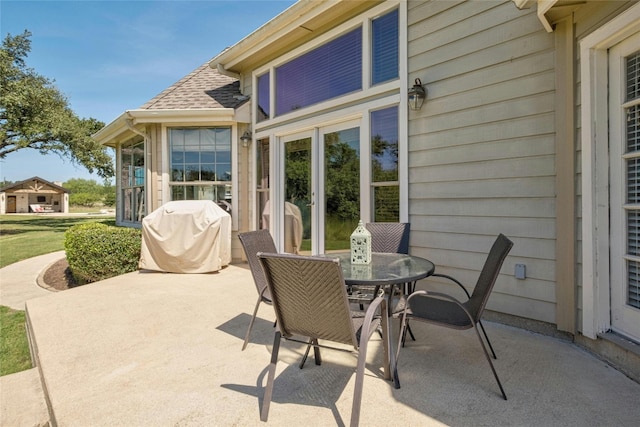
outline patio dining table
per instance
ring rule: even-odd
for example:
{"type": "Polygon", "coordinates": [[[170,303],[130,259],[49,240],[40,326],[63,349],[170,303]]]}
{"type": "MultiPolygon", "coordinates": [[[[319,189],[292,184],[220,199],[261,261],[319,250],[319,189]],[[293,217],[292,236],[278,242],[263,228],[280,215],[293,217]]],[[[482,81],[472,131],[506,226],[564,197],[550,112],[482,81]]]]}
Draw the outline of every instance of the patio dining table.
{"type": "Polygon", "coordinates": [[[395,292],[395,287],[420,280],[433,274],[435,267],[431,261],[420,257],[405,254],[393,253],[372,253],[371,263],[365,265],[357,264],[352,264],[350,253],[330,253],[322,254],[323,257],[338,258],[342,269],[344,279],[347,286],[364,286],[379,290],[387,296],[387,322],[383,322],[383,338],[385,346],[385,379],[394,381],[395,388],[400,388],[397,372],[393,373],[392,379],[390,367],[394,366],[395,352],[393,348],[393,341],[388,330],[388,326],[393,314],[392,299],[395,292]]]}

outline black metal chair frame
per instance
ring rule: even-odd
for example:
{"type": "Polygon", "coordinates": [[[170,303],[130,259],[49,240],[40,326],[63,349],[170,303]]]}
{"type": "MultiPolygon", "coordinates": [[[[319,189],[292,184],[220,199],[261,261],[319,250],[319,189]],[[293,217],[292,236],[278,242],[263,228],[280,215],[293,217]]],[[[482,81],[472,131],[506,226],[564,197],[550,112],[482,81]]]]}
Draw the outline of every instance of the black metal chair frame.
{"type": "Polygon", "coordinates": [[[452,281],[465,291],[467,302],[461,302],[452,296],[442,293],[423,290],[415,291],[407,298],[406,305],[401,317],[401,330],[396,351],[394,374],[397,378],[397,365],[400,349],[404,344],[404,333],[410,319],[430,323],[449,328],[463,330],[473,328],[499,387],[503,398],[507,400],[506,394],[478,329],[480,327],[494,359],[498,359],[481,320],[484,309],[503,263],[514,243],[501,233],[496,239],[489,253],[472,294],[456,279],[450,276],[442,274],[433,274],[432,277],[441,277],[452,281]],[[449,312],[449,316],[443,315],[443,311],[436,310],[447,306],[457,312],[449,312]],[[415,303],[412,311],[412,299],[415,303]],[[418,313],[418,304],[422,304],[418,313]]]}

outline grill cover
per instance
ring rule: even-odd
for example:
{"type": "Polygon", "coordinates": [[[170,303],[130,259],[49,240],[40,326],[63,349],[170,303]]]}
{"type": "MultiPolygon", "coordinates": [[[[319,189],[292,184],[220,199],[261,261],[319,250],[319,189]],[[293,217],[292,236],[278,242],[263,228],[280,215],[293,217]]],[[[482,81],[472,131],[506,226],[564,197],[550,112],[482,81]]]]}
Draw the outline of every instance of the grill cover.
{"type": "Polygon", "coordinates": [[[211,200],[198,200],[196,201],[178,201],[168,202],[144,218],[142,222],[142,244],[139,268],[174,273],[207,273],[217,271],[231,262],[231,216],[211,200]]]}

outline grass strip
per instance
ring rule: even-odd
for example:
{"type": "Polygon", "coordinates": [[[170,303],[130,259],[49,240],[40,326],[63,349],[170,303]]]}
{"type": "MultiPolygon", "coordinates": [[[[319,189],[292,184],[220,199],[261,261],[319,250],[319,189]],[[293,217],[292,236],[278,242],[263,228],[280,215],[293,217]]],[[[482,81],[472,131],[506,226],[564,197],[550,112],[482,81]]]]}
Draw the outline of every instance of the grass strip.
{"type": "Polygon", "coordinates": [[[32,368],[31,360],[26,332],[25,315],[25,311],[15,310],[5,306],[0,306],[0,362],[0,376],[6,375],[26,370],[32,368]]]}

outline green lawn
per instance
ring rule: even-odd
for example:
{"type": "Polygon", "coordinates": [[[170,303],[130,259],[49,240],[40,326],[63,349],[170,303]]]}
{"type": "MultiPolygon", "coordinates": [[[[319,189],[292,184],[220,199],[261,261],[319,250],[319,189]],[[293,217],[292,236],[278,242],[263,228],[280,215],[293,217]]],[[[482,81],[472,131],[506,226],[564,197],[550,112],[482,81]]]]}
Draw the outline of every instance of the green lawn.
{"type": "Polygon", "coordinates": [[[68,217],[36,215],[0,215],[0,268],[18,261],[32,257],[58,251],[64,249],[64,233],[70,226],[86,222],[102,222],[112,226],[116,223],[113,217],[89,216],[72,216],[68,217]]]}
{"type": "MultiPolygon", "coordinates": [[[[85,216],[62,217],[58,216],[30,215],[0,215],[0,268],[18,261],[40,255],[64,249],[64,233],[71,226],[86,222],[102,222],[109,225],[115,225],[115,220],[111,217],[85,216]]],[[[32,368],[25,326],[25,311],[15,310],[0,305],[0,375],[6,375],[32,368]]]]}

